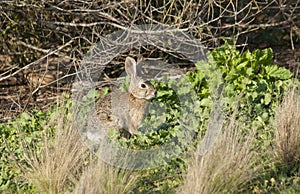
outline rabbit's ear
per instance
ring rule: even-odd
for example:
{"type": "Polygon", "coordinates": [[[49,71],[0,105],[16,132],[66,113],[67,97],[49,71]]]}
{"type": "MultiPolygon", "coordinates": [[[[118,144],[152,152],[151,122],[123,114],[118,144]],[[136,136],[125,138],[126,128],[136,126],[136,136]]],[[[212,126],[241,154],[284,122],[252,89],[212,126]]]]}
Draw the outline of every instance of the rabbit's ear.
{"type": "Polygon", "coordinates": [[[129,76],[133,78],[137,76],[137,70],[136,72],[137,67],[136,69],[137,64],[135,60],[133,58],[129,57],[127,57],[125,61],[125,68],[126,72],[129,76]]]}
{"type": "Polygon", "coordinates": [[[144,60],[143,56],[141,55],[139,55],[137,59],[137,64],[138,64],[144,60]]]}

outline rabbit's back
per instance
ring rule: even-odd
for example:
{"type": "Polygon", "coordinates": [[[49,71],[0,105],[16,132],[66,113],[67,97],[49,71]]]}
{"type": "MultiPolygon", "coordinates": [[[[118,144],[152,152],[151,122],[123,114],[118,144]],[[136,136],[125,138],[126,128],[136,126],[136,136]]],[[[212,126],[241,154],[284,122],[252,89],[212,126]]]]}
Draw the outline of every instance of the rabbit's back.
{"type": "Polygon", "coordinates": [[[118,129],[122,128],[126,130],[132,134],[135,134],[139,125],[140,125],[145,116],[145,113],[149,102],[144,99],[138,99],[133,96],[129,93],[125,92],[113,92],[96,101],[96,109],[97,115],[101,126],[105,131],[110,130],[113,125],[114,129],[118,129]]]}

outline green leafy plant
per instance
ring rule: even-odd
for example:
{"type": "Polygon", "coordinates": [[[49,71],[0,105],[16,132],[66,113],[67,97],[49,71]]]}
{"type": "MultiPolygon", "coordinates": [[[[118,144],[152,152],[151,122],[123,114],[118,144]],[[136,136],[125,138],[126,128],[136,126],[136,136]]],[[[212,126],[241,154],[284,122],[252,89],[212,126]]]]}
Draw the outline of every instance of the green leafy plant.
{"type": "MultiPolygon", "coordinates": [[[[262,50],[257,50],[253,52],[247,51],[241,53],[235,48],[227,43],[222,47],[214,50],[208,53],[208,62],[200,62],[196,64],[196,71],[188,75],[193,83],[198,92],[198,95],[201,101],[201,108],[209,108],[212,102],[211,98],[213,94],[210,88],[215,76],[216,72],[222,73],[222,78],[215,80],[224,85],[223,86],[222,95],[225,102],[225,109],[229,115],[237,109],[238,111],[237,117],[247,123],[251,127],[258,128],[258,132],[267,127],[273,120],[274,116],[274,112],[279,103],[282,99],[286,90],[291,86],[293,82],[292,78],[293,74],[288,70],[272,64],[272,51],[270,48],[262,50]]],[[[271,139],[270,135],[272,129],[264,130],[260,137],[266,145],[271,143],[266,141],[271,139]]]]}
{"type": "Polygon", "coordinates": [[[12,192],[18,191],[23,192],[33,192],[34,190],[31,183],[22,183],[23,178],[20,176],[23,169],[18,167],[18,165],[27,165],[26,158],[25,158],[23,146],[27,146],[29,150],[36,150],[38,153],[41,148],[41,140],[46,133],[52,133],[54,128],[48,128],[48,131],[44,131],[44,127],[49,120],[49,116],[51,113],[50,109],[48,112],[36,111],[32,111],[31,115],[27,113],[23,113],[19,118],[13,121],[10,121],[6,124],[0,124],[0,131],[1,137],[0,142],[1,148],[1,159],[0,166],[1,174],[0,189],[1,191],[12,192]]]}

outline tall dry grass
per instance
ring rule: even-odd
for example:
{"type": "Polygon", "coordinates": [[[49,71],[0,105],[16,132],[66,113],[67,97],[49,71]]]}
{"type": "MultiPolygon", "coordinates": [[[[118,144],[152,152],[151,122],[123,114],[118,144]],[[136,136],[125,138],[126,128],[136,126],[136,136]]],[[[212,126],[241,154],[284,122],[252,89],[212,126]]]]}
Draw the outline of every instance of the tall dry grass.
{"type": "Polygon", "coordinates": [[[118,168],[109,165],[99,160],[95,154],[91,153],[87,145],[83,142],[81,137],[77,130],[66,113],[58,111],[55,115],[52,122],[56,124],[56,130],[54,136],[46,135],[42,142],[42,146],[41,150],[33,150],[27,146],[23,146],[25,158],[28,165],[19,166],[22,168],[25,179],[35,187],[39,193],[88,193],[125,193],[129,192],[133,189],[138,176],[134,175],[131,171],[122,170],[118,168]]]}
{"type": "Polygon", "coordinates": [[[87,168],[82,175],[79,182],[76,186],[74,193],[77,194],[102,194],[131,193],[135,186],[137,182],[139,176],[135,172],[128,170],[123,170],[105,163],[100,160],[98,160],[90,164],[87,168]]]}
{"type": "Polygon", "coordinates": [[[33,150],[29,147],[24,147],[24,152],[28,166],[24,166],[24,175],[28,182],[32,183],[36,187],[39,192],[46,193],[56,193],[69,190],[76,184],[77,180],[78,174],[86,163],[87,154],[88,149],[83,143],[75,127],[69,122],[67,120],[65,115],[59,111],[57,114],[53,115],[53,121],[46,127],[44,131],[49,130],[52,124],[56,122],[56,130],[54,136],[46,134],[42,141],[42,145],[41,150],[33,150]]]}
{"type": "Polygon", "coordinates": [[[275,123],[274,130],[275,128],[274,148],[273,152],[277,161],[279,161],[284,165],[292,165],[298,163],[300,160],[300,94],[298,89],[292,89],[285,97],[283,101],[276,111],[275,116],[275,123]]]}
{"type": "Polygon", "coordinates": [[[239,191],[242,186],[257,177],[263,171],[262,165],[259,164],[259,157],[256,149],[253,148],[255,137],[254,131],[248,131],[246,136],[245,133],[246,129],[241,126],[243,125],[235,120],[224,126],[222,130],[223,132],[219,135],[217,140],[202,157],[199,153],[199,148],[194,154],[191,161],[188,162],[188,167],[187,172],[183,186],[180,189],[179,193],[199,194],[224,193],[239,191]]]}

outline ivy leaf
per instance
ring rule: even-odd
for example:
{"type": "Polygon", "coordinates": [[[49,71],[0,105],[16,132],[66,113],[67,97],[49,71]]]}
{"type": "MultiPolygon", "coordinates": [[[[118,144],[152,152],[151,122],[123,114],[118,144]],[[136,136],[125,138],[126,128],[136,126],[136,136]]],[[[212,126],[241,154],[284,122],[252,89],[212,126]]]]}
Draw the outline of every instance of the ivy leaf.
{"type": "Polygon", "coordinates": [[[270,104],[272,97],[270,93],[267,93],[265,96],[264,101],[265,106],[266,105],[270,104]]]}
{"type": "Polygon", "coordinates": [[[267,75],[270,77],[271,77],[284,80],[291,78],[293,75],[290,71],[284,68],[279,67],[275,65],[271,65],[273,66],[269,66],[265,67],[267,75]]]}
{"type": "Polygon", "coordinates": [[[261,50],[257,50],[254,52],[254,56],[256,56],[256,60],[265,65],[267,65],[271,63],[273,58],[273,52],[271,48],[266,48],[268,49],[261,50]]]}

